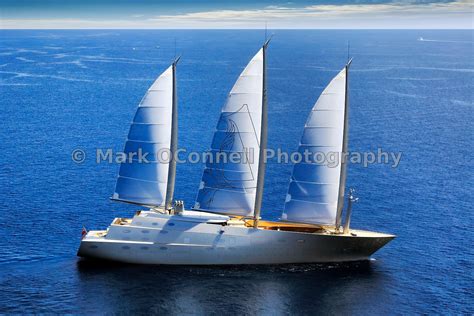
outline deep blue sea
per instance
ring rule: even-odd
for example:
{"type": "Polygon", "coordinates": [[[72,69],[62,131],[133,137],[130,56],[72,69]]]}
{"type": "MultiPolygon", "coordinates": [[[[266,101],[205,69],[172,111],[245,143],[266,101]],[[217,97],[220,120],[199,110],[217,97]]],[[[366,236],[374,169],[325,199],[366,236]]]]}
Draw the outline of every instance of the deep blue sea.
{"type": "MultiPolygon", "coordinates": [[[[146,30],[4,31],[0,32],[0,219],[0,313],[124,313],[201,314],[405,314],[409,313],[470,314],[474,312],[474,281],[473,142],[474,40],[472,31],[276,31],[268,50],[269,147],[291,151],[297,148],[306,117],[325,86],[347,62],[347,40],[353,60],[350,79],[350,150],[361,152],[383,150],[403,154],[397,169],[385,164],[349,165],[348,185],[356,188],[360,200],[353,210],[352,227],[392,233],[398,236],[367,263],[336,265],[296,265],[261,267],[177,267],[94,264],[76,257],[83,224],[89,229],[105,229],[115,217],[131,217],[137,207],[109,202],[119,165],[95,162],[95,148],[122,149],[136,106],[152,82],[170,63],[176,53],[182,55],[178,68],[180,147],[201,151],[208,150],[221,107],[236,78],[264,40],[264,31],[150,31],[146,30]],[[70,157],[74,148],[86,151],[85,163],[75,164],[70,157]]],[[[292,166],[287,164],[268,163],[262,216],[276,220],[281,214],[292,166]]],[[[182,198],[188,207],[193,206],[203,168],[201,164],[180,164],[177,171],[176,198],[182,198]]]]}

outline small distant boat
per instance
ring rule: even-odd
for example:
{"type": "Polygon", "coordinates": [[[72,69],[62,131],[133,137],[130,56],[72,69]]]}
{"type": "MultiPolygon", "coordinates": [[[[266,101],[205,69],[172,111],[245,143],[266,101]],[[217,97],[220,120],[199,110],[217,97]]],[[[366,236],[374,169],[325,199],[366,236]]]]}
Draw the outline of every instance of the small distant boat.
{"type": "Polygon", "coordinates": [[[418,40],[419,41],[424,41],[424,38],[423,37],[419,37],[418,40]]]}
{"type": "MultiPolygon", "coordinates": [[[[222,110],[211,146],[211,153],[244,153],[246,148],[254,150],[254,160],[237,163],[207,162],[193,210],[185,210],[183,201],[174,201],[176,162],[142,164],[135,162],[121,164],[113,200],[140,205],[148,209],[137,212],[132,218],[115,218],[107,230],[87,232],[83,238],[78,252],[79,256],[142,264],[205,265],[278,264],[294,263],[337,262],[368,260],[371,255],[395,237],[389,234],[350,229],[351,207],[356,198],[349,192],[344,226],[341,221],[344,204],[346,173],[345,163],[333,168],[323,164],[302,162],[295,164],[290,182],[281,221],[267,221],[260,218],[265,168],[264,152],[267,142],[267,114],[266,59],[267,41],[244,69],[232,89],[222,110]]],[[[125,152],[155,152],[164,148],[173,153],[177,151],[177,113],[176,60],[152,85],[138,107],[125,146],[125,152]]],[[[299,150],[347,152],[348,140],[348,80],[350,61],[324,89],[308,117],[300,143],[299,150]]]]}

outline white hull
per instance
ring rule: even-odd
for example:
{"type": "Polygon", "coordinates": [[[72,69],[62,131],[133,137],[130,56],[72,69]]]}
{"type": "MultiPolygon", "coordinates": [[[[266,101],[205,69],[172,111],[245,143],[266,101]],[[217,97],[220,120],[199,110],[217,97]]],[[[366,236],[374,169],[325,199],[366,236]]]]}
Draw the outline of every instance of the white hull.
{"type": "Polygon", "coordinates": [[[123,223],[117,218],[107,231],[98,232],[94,231],[89,232],[82,241],[78,252],[78,256],[139,264],[207,265],[273,264],[331,262],[340,262],[368,260],[372,254],[394,238],[393,235],[357,230],[352,230],[350,234],[312,233],[258,229],[251,228],[225,221],[222,217],[186,215],[166,215],[153,212],[142,212],[134,217],[131,222],[123,223]]]}

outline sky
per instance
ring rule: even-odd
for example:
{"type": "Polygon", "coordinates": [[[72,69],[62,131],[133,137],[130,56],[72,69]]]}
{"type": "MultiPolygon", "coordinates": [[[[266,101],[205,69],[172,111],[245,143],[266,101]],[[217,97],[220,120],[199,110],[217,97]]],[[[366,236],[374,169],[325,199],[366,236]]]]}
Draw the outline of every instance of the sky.
{"type": "Polygon", "coordinates": [[[354,0],[321,0],[315,1],[301,0],[279,1],[256,0],[98,0],[0,0],[0,29],[168,29],[255,29],[264,28],[266,23],[269,29],[472,29],[474,16],[473,0],[354,0]]]}

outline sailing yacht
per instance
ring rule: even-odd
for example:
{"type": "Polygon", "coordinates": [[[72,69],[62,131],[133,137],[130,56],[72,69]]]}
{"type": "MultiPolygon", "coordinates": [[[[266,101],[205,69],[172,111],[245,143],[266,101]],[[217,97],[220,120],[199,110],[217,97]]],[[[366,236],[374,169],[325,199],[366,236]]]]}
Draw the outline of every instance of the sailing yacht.
{"type": "MultiPolygon", "coordinates": [[[[87,232],[83,238],[78,252],[78,256],[141,264],[205,265],[273,264],[356,261],[369,259],[371,255],[395,237],[389,234],[350,229],[351,204],[356,200],[351,190],[348,199],[345,221],[342,227],[346,170],[345,164],[333,168],[317,162],[302,162],[294,165],[281,221],[264,221],[260,217],[265,169],[264,156],[267,140],[266,55],[268,40],[244,69],[230,92],[221,112],[209,152],[242,155],[253,153],[253,159],[242,159],[237,163],[207,160],[193,210],[185,210],[182,200],[173,202],[176,162],[141,164],[134,162],[121,165],[113,200],[141,205],[145,209],[137,212],[132,218],[115,218],[107,230],[87,232]]],[[[177,121],[176,60],[152,85],[139,105],[130,129],[124,152],[156,152],[164,148],[174,153],[177,147],[177,121]]],[[[348,86],[349,62],[325,89],[312,110],[305,125],[299,148],[302,150],[347,153],[348,135],[348,86]]]]}

